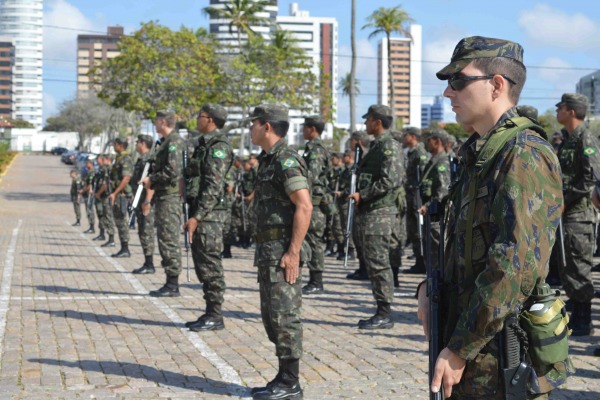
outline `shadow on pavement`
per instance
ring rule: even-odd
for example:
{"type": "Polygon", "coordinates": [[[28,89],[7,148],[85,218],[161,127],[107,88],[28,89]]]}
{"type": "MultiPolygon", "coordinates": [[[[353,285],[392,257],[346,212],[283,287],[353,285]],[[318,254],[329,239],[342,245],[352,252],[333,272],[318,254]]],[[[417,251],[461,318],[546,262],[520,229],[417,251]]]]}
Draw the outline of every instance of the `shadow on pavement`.
{"type": "Polygon", "coordinates": [[[72,310],[68,310],[52,311],[48,310],[34,309],[33,312],[38,313],[46,313],[56,317],[77,319],[91,322],[95,322],[108,325],[123,324],[129,325],[134,324],[148,326],[178,327],[177,325],[169,321],[158,321],[143,319],[125,317],[120,315],[100,314],[89,312],[83,312],[72,310]]]}
{"type": "Polygon", "coordinates": [[[35,286],[29,286],[35,288],[36,290],[43,291],[50,293],[59,293],[80,294],[107,295],[130,296],[137,296],[140,294],[138,293],[116,292],[110,291],[88,289],[72,288],[64,286],[48,285],[39,285],[35,286]]]}
{"type": "Polygon", "coordinates": [[[248,393],[248,388],[232,383],[226,383],[207,378],[158,369],[152,366],[123,362],[107,361],[85,360],[81,360],[74,362],[53,359],[40,358],[27,360],[36,363],[73,368],[78,368],[84,371],[102,373],[106,375],[113,375],[136,379],[144,379],[158,384],[164,386],[170,386],[194,390],[198,390],[204,393],[222,396],[243,396],[248,393]]]}
{"type": "Polygon", "coordinates": [[[6,200],[13,201],[30,201],[52,203],[70,203],[70,196],[68,193],[62,194],[35,193],[31,192],[11,192],[3,195],[6,200]]]}
{"type": "Polygon", "coordinates": [[[93,270],[85,269],[69,268],[65,268],[58,266],[54,266],[56,267],[32,267],[32,269],[35,269],[49,271],[72,272],[76,272],[78,273],[83,272],[88,273],[86,272],[93,273],[110,273],[121,274],[121,272],[120,271],[110,270],[93,270]]]}

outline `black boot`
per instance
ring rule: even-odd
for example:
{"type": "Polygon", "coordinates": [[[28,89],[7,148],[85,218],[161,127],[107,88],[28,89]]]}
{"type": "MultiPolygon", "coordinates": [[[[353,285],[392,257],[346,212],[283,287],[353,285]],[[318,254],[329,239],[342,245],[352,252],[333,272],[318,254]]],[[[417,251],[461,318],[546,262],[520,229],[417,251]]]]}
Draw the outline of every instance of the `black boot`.
{"type": "Polygon", "coordinates": [[[105,236],[104,235],[105,232],[103,228],[100,229],[100,234],[92,239],[93,241],[97,241],[106,240],[105,236]]]}
{"type": "Polygon", "coordinates": [[[93,225],[90,225],[88,229],[82,233],[95,233],[95,229],[93,225]]]}
{"type": "Polygon", "coordinates": [[[572,318],[569,324],[572,330],[571,336],[588,336],[592,334],[591,309],[591,301],[585,302],[579,302],[573,301],[573,307],[572,318]]]}
{"type": "Polygon", "coordinates": [[[201,316],[196,322],[186,326],[192,331],[197,332],[201,331],[222,330],[224,329],[224,324],[221,304],[216,304],[208,303],[205,315],[201,316]]]}
{"type": "Polygon", "coordinates": [[[155,269],[152,256],[145,256],[145,261],[142,267],[133,270],[132,273],[137,274],[153,274],[155,273],[155,269]]]}
{"type": "Polygon", "coordinates": [[[149,293],[150,296],[155,297],[179,297],[180,295],[178,281],[178,276],[173,276],[167,275],[166,283],[160,289],[151,291],[149,293]]]}
{"type": "Polygon", "coordinates": [[[327,256],[336,256],[337,254],[336,250],[335,249],[335,242],[333,241],[328,241],[326,247],[324,251],[324,255],[327,256]]]}
{"type": "Polygon", "coordinates": [[[71,225],[74,226],[80,226],[80,219],[77,219],[75,223],[71,225]]]}
{"type": "Polygon", "coordinates": [[[114,236],[115,235],[109,234],[109,237],[107,242],[100,246],[103,247],[115,247],[114,236]]]}
{"type": "Polygon", "coordinates": [[[118,258],[128,258],[130,257],[130,253],[128,247],[128,243],[126,242],[121,242],[121,249],[116,253],[112,255],[111,256],[111,257],[118,258]]]}
{"type": "Polygon", "coordinates": [[[268,385],[262,390],[256,390],[252,391],[253,400],[270,400],[293,399],[302,399],[303,395],[303,392],[299,383],[299,359],[284,359],[280,361],[279,378],[275,379],[272,384],[268,385]]]}
{"type": "Polygon", "coordinates": [[[389,329],[393,327],[394,323],[391,316],[391,303],[377,301],[377,313],[372,317],[368,319],[364,320],[360,320],[358,325],[359,329],[389,329]]]}
{"type": "Polygon", "coordinates": [[[418,255],[420,256],[416,256],[416,262],[412,267],[408,269],[403,271],[404,273],[413,274],[426,274],[426,267],[425,265],[423,256],[418,255]]]}
{"type": "Polygon", "coordinates": [[[399,267],[395,266],[397,267],[392,267],[393,279],[393,283],[395,288],[399,288],[400,287],[399,278],[399,267]]]}
{"type": "Polygon", "coordinates": [[[323,285],[322,276],[323,272],[310,271],[310,278],[308,284],[302,288],[302,295],[320,294],[324,292],[323,285]]]}
{"type": "Polygon", "coordinates": [[[347,275],[347,279],[358,280],[367,280],[369,279],[368,274],[366,270],[366,265],[363,260],[359,257],[359,267],[356,271],[352,273],[347,275]]]}
{"type": "Polygon", "coordinates": [[[278,372],[273,380],[272,380],[265,385],[267,386],[261,387],[255,387],[251,389],[251,395],[253,396],[257,393],[263,391],[264,391],[271,387],[277,382],[281,380],[281,375],[283,370],[283,366],[282,365],[283,361],[282,359],[278,359],[278,372]]]}
{"type": "Polygon", "coordinates": [[[226,259],[228,259],[232,258],[231,249],[231,245],[227,244],[225,246],[224,244],[224,248],[221,254],[221,258],[226,259]]]}

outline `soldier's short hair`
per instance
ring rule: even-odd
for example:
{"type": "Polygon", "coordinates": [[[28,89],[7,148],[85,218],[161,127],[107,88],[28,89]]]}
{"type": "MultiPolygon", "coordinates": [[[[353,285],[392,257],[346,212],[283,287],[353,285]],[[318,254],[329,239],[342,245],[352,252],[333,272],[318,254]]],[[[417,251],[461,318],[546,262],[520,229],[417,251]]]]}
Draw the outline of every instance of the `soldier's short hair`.
{"type": "Polygon", "coordinates": [[[156,112],[156,119],[164,119],[168,128],[174,128],[176,124],[176,117],[175,113],[171,110],[160,110],[156,112]]]}
{"type": "Polygon", "coordinates": [[[584,119],[587,113],[589,102],[588,98],[585,95],[576,93],[566,93],[562,95],[560,103],[555,104],[557,108],[564,105],[568,110],[573,110],[577,119],[582,120],[584,119]]]}
{"type": "Polygon", "coordinates": [[[308,127],[314,127],[319,135],[323,132],[325,127],[325,123],[322,117],[320,116],[308,116],[304,118],[304,125],[308,127]]]}
{"type": "Polygon", "coordinates": [[[114,142],[116,144],[122,145],[124,149],[127,149],[128,145],[128,141],[126,139],[120,138],[119,137],[115,139],[114,142]]]}

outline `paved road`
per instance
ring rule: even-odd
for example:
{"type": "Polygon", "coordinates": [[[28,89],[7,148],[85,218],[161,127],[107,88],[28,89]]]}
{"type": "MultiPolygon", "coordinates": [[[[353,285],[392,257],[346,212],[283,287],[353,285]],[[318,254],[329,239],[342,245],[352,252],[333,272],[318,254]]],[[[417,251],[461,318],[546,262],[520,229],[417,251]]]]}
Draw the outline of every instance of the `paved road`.
{"type": "MultiPolygon", "coordinates": [[[[213,399],[248,396],[248,387],[263,385],[276,374],[276,361],[273,347],[266,337],[260,318],[257,284],[250,251],[234,249],[234,258],[224,261],[228,286],[224,307],[226,331],[193,334],[183,327],[183,322],[194,319],[200,314],[203,303],[200,286],[194,276],[191,283],[183,282],[182,297],[174,299],[156,299],[147,296],[148,291],[162,286],[164,275],[136,276],[128,272],[144,263],[136,233],[132,235],[132,258],[115,260],[82,232],[87,226],[72,228],[73,213],[68,194],[70,185],[69,170],[55,156],[20,155],[0,183],[0,377],[0,399],[86,399],[95,398],[118,399],[213,399]]],[[[419,277],[403,276],[394,307],[396,325],[391,331],[363,332],[355,328],[358,319],[370,316],[374,307],[368,283],[344,280],[347,272],[340,263],[328,257],[325,278],[327,294],[304,299],[303,310],[305,352],[301,369],[301,377],[306,399],[390,399],[427,398],[427,348],[416,318],[416,302],[412,297],[419,277]]],[[[598,344],[598,335],[584,340],[572,340],[573,359],[578,371],[566,387],[553,395],[552,399],[600,399],[600,359],[592,356],[592,349],[598,344]]],[[[598,320],[600,304],[594,301],[594,318],[598,320]]]]}

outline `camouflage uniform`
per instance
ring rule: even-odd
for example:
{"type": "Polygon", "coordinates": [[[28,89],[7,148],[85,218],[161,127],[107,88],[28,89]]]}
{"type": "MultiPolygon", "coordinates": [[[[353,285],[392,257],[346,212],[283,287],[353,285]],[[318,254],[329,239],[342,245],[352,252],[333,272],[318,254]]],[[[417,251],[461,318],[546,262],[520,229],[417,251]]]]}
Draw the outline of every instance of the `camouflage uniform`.
{"type": "MultiPolygon", "coordinates": [[[[243,234],[243,242],[245,242],[245,247],[250,246],[250,240],[254,235],[256,231],[255,226],[256,225],[250,222],[255,220],[254,213],[254,206],[255,202],[256,201],[252,200],[246,204],[246,221],[247,223],[246,230],[243,234]]],[[[249,196],[254,192],[256,183],[257,183],[258,167],[253,167],[248,171],[243,174],[243,190],[244,196],[249,196]]],[[[243,232],[243,225],[242,230],[243,232]]]]}
{"type": "MultiPolygon", "coordinates": [[[[342,241],[345,246],[345,235],[347,226],[348,214],[348,195],[350,195],[350,190],[353,164],[347,164],[341,172],[339,179],[338,191],[341,192],[341,196],[337,199],[337,203],[339,212],[339,216],[343,237],[342,241]]],[[[351,232],[349,239],[349,246],[348,244],[349,251],[355,249],[354,242],[354,236],[351,232]]]]}
{"type": "MultiPolygon", "coordinates": [[[[257,228],[254,264],[258,268],[261,302],[261,314],[269,340],[275,344],[277,357],[281,359],[300,359],[302,355],[302,325],[300,317],[302,299],[301,292],[301,281],[300,276],[294,284],[288,284],[285,280],[284,270],[280,267],[281,258],[288,248],[292,233],[293,221],[295,207],[289,199],[289,194],[295,191],[308,188],[308,171],[306,165],[297,152],[287,146],[283,138],[268,151],[261,153],[255,192],[255,213],[257,228]]],[[[311,247],[304,240],[300,256],[300,266],[310,259],[311,247]]]]}
{"type": "Polygon", "coordinates": [[[93,228],[95,224],[94,201],[93,195],[94,185],[95,172],[92,168],[92,170],[87,172],[85,179],[85,186],[89,186],[89,190],[87,192],[85,197],[85,201],[86,213],[90,227],[93,228]]]}
{"type": "Polygon", "coordinates": [[[99,206],[101,210],[99,220],[100,228],[110,235],[114,235],[114,230],[113,211],[109,204],[108,197],[110,194],[110,166],[103,166],[99,168],[98,176],[98,188],[106,187],[104,191],[100,196],[99,201],[96,202],[96,206],[99,206]]]}
{"type": "Polygon", "coordinates": [[[204,298],[206,302],[207,314],[217,317],[222,316],[221,309],[226,288],[223,268],[220,255],[223,245],[223,228],[228,212],[225,191],[225,178],[233,162],[233,151],[225,133],[216,130],[202,135],[186,170],[187,175],[191,177],[199,177],[199,190],[192,217],[200,221],[193,237],[192,250],[195,269],[199,281],[203,283],[204,298]]]}
{"type": "Polygon", "coordinates": [[[227,174],[225,181],[225,188],[227,209],[226,220],[223,227],[223,243],[226,248],[236,243],[236,239],[237,225],[233,225],[237,223],[236,219],[239,215],[235,215],[234,209],[238,202],[236,198],[236,189],[238,184],[237,177],[237,173],[233,165],[227,174]],[[228,190],[232,187],[231,191],[228,190]]]}
{"type": "Polygon", "coordinates": [[[397,194],[400,187],[404,173],[403,151],[400,145],[392,136],[388,129],[370,143],[369,150],[360,161],[357,188],[361,198],[356,218],[357,229],[361,233],[358,238],[357,246],[361,251],[372,286],[373,295],[378,305],[378,314],[390,318],[390,308],[394,295],[392,271],[390,261],[390,251],[394,241],[393,236],[398,237],[398,221],[397,194]]]}
{"type": "MultiPolygon", "coordinates": [[[[150,213],[146,216],[143,215],[142,207],[138,203],[138,207],[134,210],[138,226],[138,234],[143,252],[144,256],[147,257],[154,255],[154,241],[155,237],[154,230],[154,207],[150,206],[150,213]]],[[[146,163],[150,157],[150,151],[144,154],[140,154],[134,166],[131,182],[135,185],[142,179],[144,168],[146,163]]],[[[140,202],[143,202],[146,198],[146,191],[144,188],[140,197],[140,202]]]]}
{"type": "Polygon", "coordinates": [[[74,210],[76,217],[77,223],[81,220],[81,210],[79,198],[79,193],[83,188],[83,183],[78,173],[75,178],[72,178],[72,182],[70,192],[71,200],[73,204],[74,210]]]}
{"type": "MultiPolygon", "coordinates": [[[[128,201],[131,197],[132,191],[130,184],[127,184],[121,192],[116,197],[112,208],[114,221],[118,232],[120,241],[122,245],[129,243],[128,205],[128,201]]],[[[133,175],[133,161],[131,156],[126,150],[117,155],[114,163],[110,171],[111,188],[111,192],[114,192],[124,177],[133,175]]]]}
{"type": "Polygon", "coordinates": [[[180,244],[182,204],[180,193],[180,183],[182,179],[183,152],[185,143],[176,130],[172,130],[168,135],[160,140],[155,154],[151,173],[149,176],[151,187],[155,192],[153,198],[153,206],[155,207],[156,233],[159,251],[162,259],[161,264],[168,278],[176,279],[181,274],[181,251],[180,244]]]}
{"type": "MultiPolygon", "coordinates": [[[[419,235],[419,220],[417,208],[417,192],[422,178],[425,171],[425,166],[428,162],[429,156],[423,143],[419,142],[414,148],[408,150],[407,157],[406,180],[404,185],[406,193],[407,210],[406,219],[406,232],[411,244],[416,263],[416,270],[424,271],[424,264],[419,235]]],[[[424,237],[424,226],[421,232],[424,237]]]]}
{"type": "MultiPolygon", "coordinates": [[[[233,165],[230,173],[233,177],[235,184],[231,204],[231,222],[229,232],[226,239],[225,244],[232,245],[236,244],[239,237],[241,243],[241,241],[244,231],[243,229],[244,225],[242,217],[242,206],[241,201],[243,201],[243,172],[242,168],[237,169],[233,165]]],[[[246,219],[246,225],[248,222],[246,219]]]]}
{"type": "Polygon", "coordinates": [[[312,212],[311,222],[306,236],[306,240],[310,246],[313,254],[307,264],[310,274],[310,279],[307,285],[303,289],[305,292],[313,287],[316,287],[322,290],[322,274],[324,270],[324,249],[325,245],[323,239],[326,221],[326,217],[320,207],[327,190],[326,174],[329,163],[329,153],[323,146],[320,137],[306,143],[305,151],[302,157],[307,165],[311,182],[313,211],[312,212]]]}
{"type": "MultiPolygon", "coordinates": [[[[327,239],[336,242],[340,247],[344,242],[344,230],[342,227],[341,214],[338,206],[337,208],[338,198],[334,199],[336,205],[335,212],[327,218],[328,229],[329,233],[327,239]]],[[[332,193],[339,191],[339,184],[342,173],[344,169],[341,165],[329,169],[327,173],[328,191],[332,196],[336,196],[332,193]]]]}

